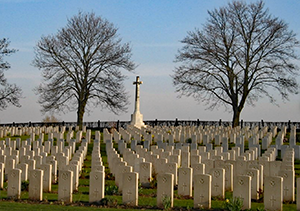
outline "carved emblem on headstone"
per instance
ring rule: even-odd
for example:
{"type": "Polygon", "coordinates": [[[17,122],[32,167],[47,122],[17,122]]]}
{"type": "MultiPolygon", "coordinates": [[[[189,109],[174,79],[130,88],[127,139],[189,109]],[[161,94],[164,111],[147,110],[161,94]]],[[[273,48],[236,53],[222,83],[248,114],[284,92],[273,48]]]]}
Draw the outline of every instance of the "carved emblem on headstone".
{"type": "Polygon", "coordinates": [[[34,171],[32,175],[35,179],[37,177],[37,173],[35,172],[34,171]]]}
{"type": "Polygon", "coordinates": [[[253,177],[254,177],[254,173],[250,171],[251,172],[247,172],[247,175],[253,177]]]}
{"type": "Polygon", "coordinates": [[[142,169],[146,171],[147,170],[147,166],[144,164],[142,164],[142,169]]]}
{"type": "Polygon", "coordinates": [[[167,182],[167,178],[165,177],[162,178],[163,183],[166,183],[167,182]]]}
{"type": "Polygon", "coordinates": [[[62,179],[65,180],[67,180],[68,176],[67,173],[63,173],[62,175],[62,179]]]}
{"type": "Polygon", "coordinates": [[[200,184],[203,184],[204,183],[204,179],[201,178],[199,181],[200,184]]]}
{"type": "Polygon", "coordinates": [[[217,179],[220,175],[220,172],[218,171],[214,171],[214,175],[217,179]]]}

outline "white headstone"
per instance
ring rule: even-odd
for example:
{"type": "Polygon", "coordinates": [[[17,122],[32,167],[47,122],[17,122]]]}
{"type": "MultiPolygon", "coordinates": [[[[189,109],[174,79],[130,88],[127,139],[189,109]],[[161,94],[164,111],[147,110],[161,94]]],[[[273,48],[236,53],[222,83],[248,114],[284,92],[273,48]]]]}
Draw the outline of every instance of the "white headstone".
{"type": "Polygon", "coordinates": [[[43,200],[43,170],[37,169],[35,169],[30,171],[29,186],[29,199],[41,201],[43,200]]]}
{"type": "Polygon", "coordinates": [[[240,198],[242,201],[243,199],[243,205],[242,209],[251,209],[251,177],[249,176],[239,175],[237,176],[236,176],[234,180],[233,197],[236,198],[240,198]]]}
{"type": "Polygon", "coordinates": [[[197,209],[210,209],[211,207],[211,187],[212,177],[211,175],[203,174],[198,174],[194,176],[194,208],[197,209]]]}
{"type": "Polygon", "coordinates": [[[284,170],[280,170],[279,173],[279,177],[280,175],[283,179],[283,201],[287,201],[291,202],[295,201],[295,174],[294,170],[290,171],[284,170]]]}
{"type": "Polygon", "coordinates": [[[123,173],[123,185],[122,196],[122,200],[123,204],[129,205],[132,206],[137,206],[138,204],[138,173],[134,172],[123,173]]]}
{"type": "Polygon", "coordinates": [[[52,185],[51,187],[52,181],[52,165],[50,164],[42,164],[40,167],[42,171],[43,169],[43,191],[46,192],[51,192],[52,185]]]}
{"type": "Polygon", "coordinates": [[[140,182],[142,187],[150,187],[150,183],[152,178],[152,163],[150,162],[143,162],[141,163],[140,164],[140,174],[139,172],[140,182]]]}
{"type": "MultiPolygon", "coordinates": [[[[296,205],[297,203],[297,210],[300,210],[300,194],[297,194],[296,205]]],[[[296,181],[297,189],[297,193],[300,193],[300,178],[297,178],[297,183],[296,181]]]]}
{"type": "Polygon", "coordinates": [[[105,180],[105,173],[100,171],[92,171],[90,172],[89,185],[89,201],[90,203],[94,202],[99,201],[103,198],[104,198],[105,180]]]}
{"type": "Polygon", "coordinates": [[[178,169],[179,173],[178,184],[178,195],[187,196],[191,197],[192,195],[192,181],[193,169],[191,168],[185,168],[183,167],[178,169]]]}
{"type": "Polygon", "coordinates": [[[166,173],[167,174],[158,174],[157,177],[157,206],[159,207],[163,207],[164,203],[167,201],[169,201],[171,206],[169,207],[173,207],[174,195],[174,176],[175,175],[166,173]]]}
{"type": "Polygon", "coordinates": [[[0,189],[3,189],[4,175],[4,163],[1,163],[0,161],[0,189]]]}
{"type": "Polygon", "coordinates": [[[264,178],[264,208],[267,210],[282,210],[283,206],[282,207],[283,195],[283,178],[281,177],[276,176],[274,177],[268,177],[264,178]]]}
{"type": "Polygon", "coordinates": [[[8,177],[7,195],[8,198],[13,198],[20,199],[21,191],[21,170],[19,169],[13,169],[9,172],[8,177]]]}
{"type": "Polygon", "coordinates": [[[251,199],[258,200],[259,198],[259,170],[257,169],[246,169],[245,174],[246,175],[251,177],[251,199]]]}
{"type": "Polygon", "coordinates": [[[214,168],[210,170],[210,175],[212,175],[212,185],[211,190],[212,196],[221,197],[219,198],[224,199],[225,197],[225,169],[221,168],[214,168]]]}
{"type": "Polygon", "coordinates": [[[60,172],[59,170],[58,188],[58,200],[61,201],[68,203],[71,203],[72,201],[73,183],[73,172],[71,171],[61,170],[60,172]]]}
{"type": "Polygon", "coordinates": [[[22,170],[21,177],[21,181],[27,181],[28,179],[28,164],[24,163],[20,163],[16,165],[16,169],[17,168],[22,170]]]}

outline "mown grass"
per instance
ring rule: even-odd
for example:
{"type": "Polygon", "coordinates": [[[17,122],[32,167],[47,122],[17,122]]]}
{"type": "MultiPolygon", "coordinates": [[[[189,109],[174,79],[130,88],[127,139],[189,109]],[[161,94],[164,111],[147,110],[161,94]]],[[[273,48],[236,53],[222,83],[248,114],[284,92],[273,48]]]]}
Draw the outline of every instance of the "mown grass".
{"type": "MultiPolygon", "coordinates": [[[[7,211],[29,211],[27,210],[34,211],[90,211],[99,210],[99,208],[97,207],[74,206],[70,205],[54,204],[39,204],[29,203],[22,201],[1,201],[0,204],[0,210],[7,211]]],[[[119,210],[119,208],[105,208],[106,211],[115,211],[119,210]]],[[[103,207],[101,210],[104,209],[103,207]]]]}
{"type": "MultiPolygon", "coordinates": [[[[90,204],[89,201],[89,177],[91,162],[91,154],[93,147],[92,143],[88,145],[88,154],[84,163],[79,182],[78,191],[73,194],[73,203],[69,204],[65,204],[57,201],[58,197],[57,192],[58,188],[58,184],[52,184],[52,193],[43,193],[43,202],[38,202],[30,201],[28,198],[28,192],[22,190],[21,199],[16,201],[7,199],[6,189],[0,191],[0,210],[46,210],[56,211],[61,210],[102,210],[113,211],[118,209],[135,210],[139,209],[146,210],[159,210],[156,206],[156,189],[139,188],[139,192],[138,207],[128,207],[123,205],[121,193],[117,193],[113,195],[106,194],[106,198],[113,203],[108,205],[90,204]]],[[[186,198],[178,196],[176,189],[174,195],[174,206],[173,210],[189,210],[193,208],[193,198],[186,198]]],[[[106,187],[115,186],[115,183],[108,167],[107,158],[105,148],[105,144],[101,143],[100,149],[103,163],[105,166],[106,176],[105,183],[106,187]]],[[[223,208],[224,200],[212,199],[212,210],[222,210],[223,208]]],[[[263,201],[261,198],[260,202],[252,202],[252,210],[263,210],[263,201]]],[[[295,202],[291,204],[285,203],[283,205],[283,210],[296,210],[295,202]]],[[[300,161],[295,161],[295,174],[296,178],[300,176],[300,161]]],[[[232,192],[226,192],[226,198],[232,197],[232,192]]],[[[31,136],[21,136],[22,140],[25,140],[31,136]]],[[[7,183],[5,183],[3,187],[7,187],[7,183]]],[[[78,143],[76,146],[77,150],[79,146],[78,143]]],[[[230,148],[235,146],[230,144],[230,148]]],[[[117,149],[117,144],[113,146],[117,149]]],[[[244,146],[247,146],[246,142],[244,146]]]]}

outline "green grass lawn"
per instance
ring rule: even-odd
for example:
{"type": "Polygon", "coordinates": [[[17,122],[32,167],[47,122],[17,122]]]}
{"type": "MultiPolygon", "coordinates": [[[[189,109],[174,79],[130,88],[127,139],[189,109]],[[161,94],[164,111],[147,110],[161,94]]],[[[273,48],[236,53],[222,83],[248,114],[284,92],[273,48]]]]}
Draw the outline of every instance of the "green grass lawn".
{"type": "MultiPolygon", "coordinates": [[[[22,191],[21,198],[20,200],[13,200],[7,199],[7,195],[6,191],[7,183],[4,183],[4,190],[0,190],[0,210],[32,210],[30,211],[41,210],[45,211],[49,210],[53,211],[64,210],[97,210],[101,209],[113,211],[119,209],[124,209],[135,210],[139,209],[144,210],[159,210],[156,206],[156,189],[139,188],[139,207],[127,207],[122,204],[122,198],[121,193],[106,194],[105,196],[108,202],[104,205],[96,204],[89,204],[89,175],[91,168],[91,154],[93,147],[92,143],[88,145],[88,154],[84,163],[79,181],[79,186],[78,191],[73,194],[73,203],[69,204],[65,204],[57,201],[58,196],[57,194],[58,184],[52,184],[52,193],[43,193],[43,202],[38,202],[30,201],[28,198],[28,191],[22,191]]],[[[176,189],[174,192],[174,206],[173,210],[189,210],[193,208],[193,199],[191,198],[186,199],[182,197],[178,196],[176,189]]],[[[105,148],[105,144],[101,143],[100,149],[103,163],[105,166],[106,175],[105,184],[107,189],[115,187],[115,183],[109,170],[107,160],[105,148]]],[[[224,200],[212,199],[212,210],[222,210],[224,204],[224,200]]],[[[263,210],[263,200],[260,198],[260,203],[256,202],[252,202],[252,210],[263,210]]],[[[296,203],[289,204],[283,203],[283,210],[296,210],[296,203]]],[[[295,161],[295,178],[300,177],[300,161],[295,161]]],[[[226,198],[232,197],[232,192],[226,192],[226,198]]],[[[26,140],[30,136],[21,136],[22,140],[26,140]]],[[[79,145],[77,143],[76,148],[78,149],[79,145]]],[[[235,146],[231,144],[231,147],[235,146]]],[[[117,145],[113,146],[117,148],[117,145]]],[[[14,137],[13,139],[18,137],[14,137]]]]}
{"type": "MultiPolygon", "coordinates": [[[[23,201],[22,202],[8,201],[1,201],[0,204],[0,210],[11,211],[22,211],[22,210],[26,211],[30,210],[31,211],[90,211],[99,210],[99,208],[98,207],[84,206],[80,206],[52,204],[47,204],[39,203],[41,204],[35,203],[37,204],[31,203],[27,203],[23,201]]],[[[120,209],[118,208],[101,208],[101,210],[105,209],[107,211],[116,211],[120,209]]]]}

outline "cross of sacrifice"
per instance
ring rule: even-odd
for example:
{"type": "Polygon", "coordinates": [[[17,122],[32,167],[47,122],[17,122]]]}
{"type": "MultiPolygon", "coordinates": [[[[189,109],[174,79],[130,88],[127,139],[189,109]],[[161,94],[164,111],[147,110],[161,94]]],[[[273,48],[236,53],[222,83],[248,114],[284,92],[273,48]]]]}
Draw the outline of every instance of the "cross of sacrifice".
{"type": "Polygon", "coordinates": [[[140,81],[139,76],[136,76],[136,80],[137,81],[133,82],[133,85],[137,86],[136,87],[135,103],[135,111],[139,111],[140,109],[140,105],[139,101],[140,95],[140,91],[139,86],[144,82],[140,81]]]}
{"type": "Polygon", "coordinates": [[[136,81],[132,83],[134,84],[132,85],[136,85],[136,93],[135,100],[137,101],[139,97],[139,87],[143,82],[139,80],[139,76],[136,76],[136,81]]]}

